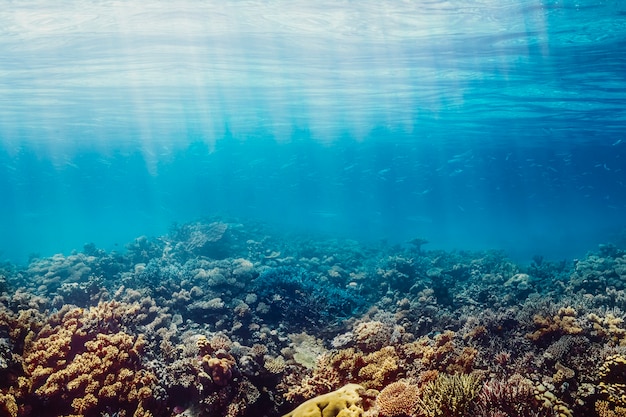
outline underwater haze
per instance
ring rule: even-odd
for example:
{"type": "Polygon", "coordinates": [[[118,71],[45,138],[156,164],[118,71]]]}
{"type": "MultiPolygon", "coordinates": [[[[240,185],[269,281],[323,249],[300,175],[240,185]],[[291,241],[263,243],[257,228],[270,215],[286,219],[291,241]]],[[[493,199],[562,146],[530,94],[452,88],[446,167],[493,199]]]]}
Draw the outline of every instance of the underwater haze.
{"type": "Polygon", "coordinates": [[[626,4],[622,1],[561,0],[365,1],[33,1],[8,1],[0,12],[0,259],[24,264],[32,253],[44,256],[80,249],[88,242],[106,250],[121,249],[137,235],[162,236],[172,224],[213,216],[259,221],[287,231],[402,244],[417,237],[429,240],[429,249],[502,249],[515,259],[526,260],[537,254],[552,259],[581,257],[601,243],[626,239],[626,4]]]}

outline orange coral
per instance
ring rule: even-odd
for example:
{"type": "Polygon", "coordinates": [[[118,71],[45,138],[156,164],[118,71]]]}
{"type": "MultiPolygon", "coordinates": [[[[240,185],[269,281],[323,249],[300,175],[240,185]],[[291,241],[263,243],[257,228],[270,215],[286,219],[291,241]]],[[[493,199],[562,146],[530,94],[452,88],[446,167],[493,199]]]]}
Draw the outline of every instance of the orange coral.
{"type": "Polygon", "coordinates": [[[295,377],[293,373],[287,373],[284,377],[283,383],[289,387],[284,395],[289,401],[298,401],[310,397],[322,394],[353,381],[357,382],[367,389],[381,389],[398,378],[403,369],[401,360],[393,346],[389,346],[369,354],[365,354],[352,348],[338,350],[321,355],[314,370],[312,375],[300,376],[295,377]]]}
{"type": "Polygon", "coordinates": [[[569,334],[574,335],[582,332],[582,328],[577,320],[577,313],[575,309],[571,307],[562,307],[558,310],[557,314],[551,317],[544,317],[540,315],[535,315],[533,319],[536,326],[540,328],[534,332],[526,335],[530,340],[537,341],[545,337],[555,334],[560,335],[569,334]]]}
{"type": "Polygon", "coordinates": [[[108,303],[86,310],[79,308],[65,309],[52,317],[49,321],[25,348],[24,359],[26,370],[30,376],[30,393],[36,402],[40,401],[76,415],[97,414],[113,403],[119,409],[134,413],[144,409],[144,402],[152,396],[152,387],[156,380],[155,376],[141,368],[141,355],[145,342],[142,336],[132,336],[122,331],[106,333],[105,329],[119,329],[123,316],[124,305],[117,303],[108,303]]]}
{"type": "Polygon", "coordinates": [[[202,359],[202,364],[214,383],[219,386],[226,386],[232,378],[236,363],[235,359],[231,355],[224,351],[218,351],[214,358],[206,354],[202,359]]]}
{"type": "Polygon", "coordinates": [[[466,346],[462,347],[458,345],[455,340],[458,334],[448,330],[436,336],[432,339],[428,337],[423,337],[414,342],[402,345],[402,352],[404,359],[414,364],[417,362],[420,366],[418,368],[439,370],[450,374],[461,373],[468,373],[473,369],[473,365],[478,352],[475,348],[466,346]]]}
{"type": "Polygon", "coordinates": [[[388,385],[381,391],[377,397],[377,404],[381,416],[390,417],[408,415],[413,415],[417,409],[417,404],[420,392],[417,385],[412,384],[402,381],[398,381],[388,385]]]}
{"type": "Polygon", "coordinates": [[[364,356],[363,361],[367,364],[358,371],[359,382],[366,388],[380,389],[390,382],[394,380],[399,371],[399,364],[400,360],[393,346],[387,346],[377,351],[364,356]]]}

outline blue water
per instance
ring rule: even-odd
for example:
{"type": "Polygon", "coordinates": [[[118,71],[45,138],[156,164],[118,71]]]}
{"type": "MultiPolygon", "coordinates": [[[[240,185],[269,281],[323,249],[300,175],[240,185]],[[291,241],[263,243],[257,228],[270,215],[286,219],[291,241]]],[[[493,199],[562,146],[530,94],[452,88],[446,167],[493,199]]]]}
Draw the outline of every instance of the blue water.
{"type": "Polygon", "coordinates": [[[79,249],[88,242],[108,250],[120,250],[137,235],[164,235],[172,224],[211,215],[235,218],[242,222],[263,221],[281,230],[399,243],[421,236],[431,241],[426,248],[465,249],[499,248],[522,261],[538,254],[550,258],[575,258],[607,241],[626,241],[626,4],[621,1],[277,1],[216,2],[176,1],[34,1],[13,2],[0,13],[0,258],[22,263],[32,254],[47,255],[79,249]]]}

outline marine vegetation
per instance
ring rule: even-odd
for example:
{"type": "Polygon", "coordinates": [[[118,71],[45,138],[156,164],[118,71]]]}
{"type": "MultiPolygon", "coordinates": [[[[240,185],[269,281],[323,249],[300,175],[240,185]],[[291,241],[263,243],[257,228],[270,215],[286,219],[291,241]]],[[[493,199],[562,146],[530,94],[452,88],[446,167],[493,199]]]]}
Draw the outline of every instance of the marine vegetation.
{"type": "Polygon", "coordinates": [[[455,416],[500,417],[626,416],[626,250],[607,243],[578,260],[550,262],[537,255],[529,265],[515,264],[503,253],[426,250],[424,238],[396,246],[277,234],[258,224],[243,225],[231,219],[213,218],[175,226],[168,235],[155,238],[138,237],[121,251],[108,252],[87,244],[82,251],[32,258],[27,265],[0,265],[0,416],[167,417],[171,416],[414,417],[455,416]]]}

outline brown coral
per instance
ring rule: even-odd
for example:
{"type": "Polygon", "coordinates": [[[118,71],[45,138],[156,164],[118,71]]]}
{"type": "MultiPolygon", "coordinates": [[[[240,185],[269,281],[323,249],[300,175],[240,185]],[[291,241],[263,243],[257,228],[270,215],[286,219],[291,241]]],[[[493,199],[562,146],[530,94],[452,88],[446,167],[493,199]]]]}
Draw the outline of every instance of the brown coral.
{"type": "Polygon", "coordinates": [[[626,417],[626,407],[615,406],[614,408],[611,408],[611,404],[607,401],[603,400],[599,400],[595,403],[595,407],[597,414],[598,412],[598,417],[626,417]]]}
{"type": "Polygon", "coordinates": [[[404,381],[398,381],[388,385],[381,391],[377,397],[377,404],[381,416],[386,417],[402,416],[406,415],[408,416],[412,415],[416,412],[418,399],[420,394],[418,386],[404,381]]]}
{"type": "Polygon", "coordinates": [[[476,348],[459,345],[456,340],[458,334],[448,330],[432,338],[427,337],[423,337],[414,342],[402,345],[401,347],[403,357],[419,369],[432,369],[446,372],[450,374],[471,372],[478,352],[476,348]]]}
{"type": "Polygon", "coordinates": [[[621,345],[625,344],[626,331],[622,326],[624,321],[622,318],[618,317],[611,313],[607,313],[603,318],[591,312],[588,316],[589,321],[593,322],[593,329],[592,333],[607,339],[616,344],[621,345]]]}
{"type": "Polygon", "coordinates": [[[605,361],[600,368],[598,374],[600,380],[599,385],[600,391],[604,394],[608,396],[608,401],[614,405],[618,405],[622,407],[626,407],[626,377],[626,357],[619,355],[613,355],[606,358],[605,361]]]}
{"type": "Polygon", "coordinates": [[[492,379],[484,383],[477,398],[473,407],[473,415],[476,417],[492,417],[496,416],[519,417],[533,416],[542,417],[555,416],[552,407],[546,408],[535,399],[533,382],[519,374],[515,374],[506,380],[492,379]]]}
{"type": "Polygon", "coordinates": [[[538,314],[534,316],[533,320],[538,329],[526,336],[531,340],[536,341],[554,335],[564,335],[566,334],[573,335],[581,333],[583,329],[578,322],[577,317],[577,313],[575,309],[571,307],[562,307],[558,310],[557,314],[551,317],[545,317],[538,314]]]}
{"type": "Polygon", "coordinates": [[[142,336],[132,336],[123,331],[105,333],[105,328],[118,329],[121,323],[115,319],[124,307],[118,303],[100,305],[87,310],[76,308],[63,310],[52,318],[26,347],[24,356],[25,366],[30,378],[29,396],[39,415],[47,415],[47,409],[63,410],[74,415],[96,414],[113,404],[121,410],[132,413],[144,410],[144,404],[152,395],[152,388],[156,381],[156,376],[141,368],[141,356],[145,342],[142,336]]]}
{"type": "Polygon", "coordinates": [[[213,383],[219,386],[226,386],[232,380],[235,369],[236,362],[233,356],[223,350],[219,350],[213,357],[206,355],[202,358],[203,367],[210,376],[213,383]]]}
{"type": "Polygon", "coordinates": [[[395,379],[400,370],[400,359],[397,354],[394,347],[388,346],[379,350],[364,356],[363,361],[367,364],[358,371],[358,378],[365,388],[369,388],[380,389],[395,379]]]}
{"type": "Polygon", "coordinates": [[[466,415],[472,403],[476,397],[481,387],[481,381],[477,374],[466,374],[454,375],[440,374],[437,379],[425,385],[418,403],[418,415],[426,417],[436,417],[440,416],[455,417],[460,417],[466,415]]]}

